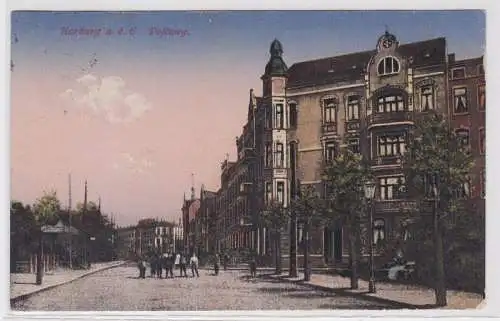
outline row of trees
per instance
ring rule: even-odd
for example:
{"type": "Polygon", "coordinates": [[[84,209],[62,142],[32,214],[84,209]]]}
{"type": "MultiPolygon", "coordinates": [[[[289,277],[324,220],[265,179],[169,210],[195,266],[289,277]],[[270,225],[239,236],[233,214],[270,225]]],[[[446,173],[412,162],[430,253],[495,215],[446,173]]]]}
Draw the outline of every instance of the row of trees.
{"type": "MultiPolygon", "coordinates": [[[[470,192],[468,186],[472,179],[471,170],[474,165],[474,160],[467,146],[450,128],[445,118],[439,114],[431,113],[418,119],[409,134],[406,152],[400,159],[404,179],[398,187],[398,193],[414,202],[415,206],[400,213],[408,223],[413,233],[412,249],[407,251],[418,255],[419,267],[433,266],[433,270],[428,273],[435,288],[437,306],[446,306],[445,260],[458,253],[450,254],[450,250],[463,248],[463,244],[470,244],[473,238],[476,246],[473,250],[484,250],[484,219],[468,211],[464,197],[470,192]]],[[[305,280],[309,279],[310,275],[308,251],[309,247],[309,232],[311,225],[335,222],[341,224],[349,237],[349,261],[352,289],[358,288],[358,271],[361,237],[372,231],[366,229],[367,216],[368,212],[364,189],[364,184],[373,177],[369,164],[362,156],[344,148],[335,159],[324,167],[323,174],[325,192],[320,192],[312,186],[302,186],[285,210],[282,205],[275,202],[269,206],[262,216],[261,223],[275,233],[276,272],[281,273],[281,264],[279,259],[280,237],[292,217],[303,225],[304,241],[304,262],[305,280]]],[[[484,283],[484,271],[482,277],[484,283]]]]}
{"type": "MultiPolygon", "coordinates": [[[[93,202],[88,202],[86,205],[82,204],[77,204],[76,210],[72,210],[70,214],[67,209],[63,209],[55,191],[44,192],[44,195],[37,199],[33,205],[25,204],[16,200],[11,201],[10,216],[11,262],[14,264],[23,254],[28,255],[37,253],[37,262],[42,263],[43,239],[43,234],[40,228],[45,225],[53,225],[60,221],[68,225],[71,217],[71,225],[80,231],[82,237],[89,239],[90,252],[94,254],[92,259],[97,260],[109,260],[113,258],[114,254],[114,244],[115,230],[114,223],[109,219],[107,215],[102,214],[98,205],[93,202]]],[[[41,270],[41,265],[36,270],[41,270]]]]}

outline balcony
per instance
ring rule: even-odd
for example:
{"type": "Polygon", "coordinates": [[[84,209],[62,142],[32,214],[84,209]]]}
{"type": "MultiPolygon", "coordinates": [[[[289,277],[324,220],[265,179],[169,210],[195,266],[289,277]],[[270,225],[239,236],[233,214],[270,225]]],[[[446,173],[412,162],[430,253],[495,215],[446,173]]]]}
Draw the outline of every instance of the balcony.
{"type": "Polygon", "coordinates": [[[322,126],[322,133],[325,134],[337,134],[337,123],[324,123],[322,126]]]}
{"type": "Polygon", "coordinates": [[[384,124],[388,125],[392,123],[398,123],[403,122],[413,124],[414,121],[413,112],[407,111],[403,111],[401,112],[393,112],[375,113],[367,116],[367,121],[368,127],[375,125],[380,125],[384,124]]]}
{"type": "Polygon", "coordinates": [[[371,166],[383,166],[400,165],[402,161],[401,158],[401,156],[386,156],[382,157],[375,157],[375,158],[371,160],[371,166]]]}
{"type": "Polygon", "coordinates": [[[347,121],[345,124],[345,131],[348,132],[352,132],[359,131],[360,129],[360,121],[358,120],[350,120],[352,121],[347,121]]]}
{"type": "Polygon", "coordinates": [[[404,212],[417,209],[417,204],[415,201],[403,200],[379,200],[375,202],[375,211],[379,213],[404,213],[404,212]]]}

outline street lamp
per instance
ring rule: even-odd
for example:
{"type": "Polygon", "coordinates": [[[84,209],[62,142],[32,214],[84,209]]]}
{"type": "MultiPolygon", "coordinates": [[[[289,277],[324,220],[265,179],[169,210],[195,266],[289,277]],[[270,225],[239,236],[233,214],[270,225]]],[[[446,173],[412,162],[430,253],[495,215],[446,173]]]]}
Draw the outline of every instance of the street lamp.
{"type": "Polygon", "coordinates": [[[369,205],[369,242],[370,247],[369,266],[370,271],[369,284],[369,293],[376,293],[375,281],[374,272],[374,259],[373,224],[373,213],[374,209],[373,200],[374,199],[376,186],[374,180],[367,180],[364,187],[365,197],[368,201],[369,205]]]}

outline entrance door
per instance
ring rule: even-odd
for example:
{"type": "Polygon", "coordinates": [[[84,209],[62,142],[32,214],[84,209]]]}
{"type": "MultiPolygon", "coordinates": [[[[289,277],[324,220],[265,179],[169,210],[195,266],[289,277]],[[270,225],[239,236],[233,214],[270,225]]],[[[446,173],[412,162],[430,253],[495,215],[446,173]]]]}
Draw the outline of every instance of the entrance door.
{"type": "Polygon", "coordinates": [[[342,228],[335,228],[333,235],[334,251],[333,255],[336,262],[343,260],[342,259],[342,228]]]}

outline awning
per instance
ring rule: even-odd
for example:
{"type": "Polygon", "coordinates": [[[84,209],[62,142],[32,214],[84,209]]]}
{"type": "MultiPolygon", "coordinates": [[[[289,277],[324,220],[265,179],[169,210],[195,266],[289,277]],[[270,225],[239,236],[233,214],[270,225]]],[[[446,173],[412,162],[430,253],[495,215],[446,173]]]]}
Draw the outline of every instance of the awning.
{"type": "Polygon", "coordinates": [[[76,235],[80,234],[80,231],[72,226],[71,227],[65,224],[60,220],[54,225],[45,225],[41,227],[41,231],[44,233],[63,234],[69,234],[76,235]]]}

